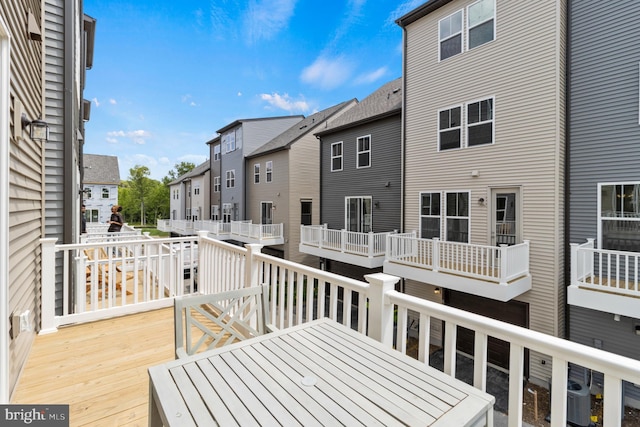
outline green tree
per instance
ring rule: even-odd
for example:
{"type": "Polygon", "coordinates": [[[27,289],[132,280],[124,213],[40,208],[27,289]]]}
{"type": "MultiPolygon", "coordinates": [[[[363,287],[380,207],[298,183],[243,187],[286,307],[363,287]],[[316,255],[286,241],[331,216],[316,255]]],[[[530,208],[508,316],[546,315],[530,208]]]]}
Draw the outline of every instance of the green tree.
{"type": "Polygon", "coordinates": [[[163,180],[163,182],[166,186],[170,182],[175,180],[181,176],[193,170],[196,166],[194,163],[188,162],[183,161],[174,165],[174,169],[170,170],[167,175],[163,180]]]}
{"type": "Polygon", "coordinates": [[[168,218],[170,209],[170,194],[169,187],[165,184],[163,178],[163,182],[153,181],[154,185],[149,198],[147,212],[151,213],[155,222],[160,218],[168,218]]]}
{"type": "Polygon", "coordinates": [[[133,197],[139,201],[140,211],[140,224],[144,226],[146,222],[145,201],[150,195],[153,188],[153,180],[149,179],[150,172],[149,168],[145,166],[136,165],[129,170],[129,184],[133,197]]]}

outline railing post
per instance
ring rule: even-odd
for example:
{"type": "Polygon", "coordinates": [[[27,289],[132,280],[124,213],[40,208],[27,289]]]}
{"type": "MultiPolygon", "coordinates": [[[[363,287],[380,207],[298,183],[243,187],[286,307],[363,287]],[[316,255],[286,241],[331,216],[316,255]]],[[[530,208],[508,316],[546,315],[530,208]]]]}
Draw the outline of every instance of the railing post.
{"type": "Polygon", "coordinates": [[[500,268],[500,274],[499,281],[500,285],[507,285],[506,281],[508,268],[508,261],[507,256],[508,246],[505,244],[501,244],[499,249],[500,253],[500,261],[501,259],[500,268]]]}
{"type": "Polygon", "coordinates": [[[578,246],[580,246],[576,243],[570,243],[570,251],[571,255],[570,262],[570,285],[578,285],[578,246]]]}
{"type": "Polygon", "coordinates": [[[393,343],[394,305],[388,303],[386,297],[387,293],[395,289],[395,285],[400,279],[397,277],[382,273],[377,273],[364,276],[370,286],[370,291],[368,295],[369,303],[369,311],[368,334],[371,337],[390,347],[393,343]]]}
{"type": "Polygon", "coordinates": [[[346,250],[346,230],[344,229],[342,229],[340,234],[341,244],[341,251],[343,254],[346,250]]]}
{"type": "Polygon", "coordinates": [[[41,328],[38,334],[44,334],[57,332],[57,328],[55,324],[55,275],[46,273],[55,271],[55,244],[58,238],[40,238],[42,251],[41,260],[42,271],[41,288],[41,304],[42,308],[41,317],[41,328]]]}
{"type": "Polygon", "coordinates": [[[433,244],[432,253],[432,260],[433,272],[438,272],[439,270],[440,247],[440,239],[436,237],[435,236],[432,240],[433,244]]]}
{"type": "Polygon", "coordinates": [[[371,258],[373,257],[374,245],[374,234],[371,230],[368,234],[368,257],[371,258]]]}
{"type": "Polygon", "coordinates": [[[259,244],[245,244],[247,251],[245,265],[245,284],[243,284],[243,287],[251,287],[261,285],[258,283],[259,275],[259,264],[256,260],[254,255],[261,252],[263,245],[259,244]]]}

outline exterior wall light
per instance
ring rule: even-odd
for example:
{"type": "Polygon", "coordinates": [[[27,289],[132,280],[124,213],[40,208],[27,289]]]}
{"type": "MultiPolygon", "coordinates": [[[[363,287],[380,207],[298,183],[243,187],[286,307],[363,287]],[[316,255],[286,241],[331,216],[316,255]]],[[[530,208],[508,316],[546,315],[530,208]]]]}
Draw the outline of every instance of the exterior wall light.
{"type": "Polygon", "coordinates": [[[23,114],[21,119],[22,123],[22,128],[25,129],[28,125],[29,129],[29,134],[31,139],[34,140],[44,141],[45,142],[49,140],[49,127],[47,123],[39,118],[35,120],[31,121],[28,120],[25,114],[23,114]]]}

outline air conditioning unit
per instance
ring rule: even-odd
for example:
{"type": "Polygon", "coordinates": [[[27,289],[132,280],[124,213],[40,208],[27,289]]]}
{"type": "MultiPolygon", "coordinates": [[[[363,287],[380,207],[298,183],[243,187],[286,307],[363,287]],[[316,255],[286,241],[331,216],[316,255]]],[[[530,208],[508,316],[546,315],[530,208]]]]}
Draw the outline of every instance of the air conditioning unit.
{"type": "Polygon", "coordinates": [[[591,401],[590,390],[585,384],[571,380],[568,380],[567,391],[567,421],[573,425],[578,426],[589,426],[591,422],[591,401]]]}

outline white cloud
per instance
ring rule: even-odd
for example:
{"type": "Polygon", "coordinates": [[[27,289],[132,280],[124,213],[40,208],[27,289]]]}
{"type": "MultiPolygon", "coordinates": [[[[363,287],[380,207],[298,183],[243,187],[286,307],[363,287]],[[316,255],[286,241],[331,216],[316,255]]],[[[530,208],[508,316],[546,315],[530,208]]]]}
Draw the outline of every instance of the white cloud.
{"type": "Polygon", "coordinates": [[[354,65],[343,56],[334,58],[320,57],[312,64],[304,69],[301,75],[301,80],[306,83],[325,89],[332,89],[341,85],[350,78],[353,72],[354,65]]]}
{"type": "Polygon", "coordinates": [[[388,70],[387,67],[381,67],[366,74],[362,74],[356,78],[355,78],[354,82],[356,85],[365,84],[370,84],[375,82],[379,80],[386,75],[388,70]]]}
{"type": "Polygon", "coordinates": [[[109,98],[109,103],[112,105],[116,105],[117,103],[117,101],[115,99],[111,98],[110,100],[109,98]]]}
{"type": "Polygon", "coordinates": [[[267,40],[272,38],[280,31],[288,26],[289,21],[293,15],[295,5],[297,0],[259,0],[250,2],[244,18],[244,32],[248,44],[251,45],[263,39],[267,40]]]}
{"type": "Polygon", "coordinates": [[[260,97],[263,101],[265,101],[271,106],[290,112],[305,112],[309,110],[309,104],[304,100],[294,100],[286,93],[282,95],[276,93],[271,94],[261,94],[260,97]]]}
{"type": "Polygon", "coordinates": [[[106,140],[109,144],[117,144],[118,142],[119,141],[115,138],[113,138],[107,137],[106,140]]]}
{"type": "Polygon", "coordinates": [[[100,105],[100,103],[96,97],[94,97],[93,100],[92,100],[96,107],[99,107],[100,105]]]}
{"type": "Polygon", "coordinates": [[[117,143],[119,138],[129,138],[133,143],[141,145],[145,144],[146,140],[151,137],[151,133],[145,130],[124,131],[121,130],[117,131],[112,131],[107,133],[107,141],[111,143],[117,143]]]}
{"type": "Polygon", "coordinates": [[[238,92],[237,95],[239,97],[243,96],[242,95],[242,92],[238,92]]]}

